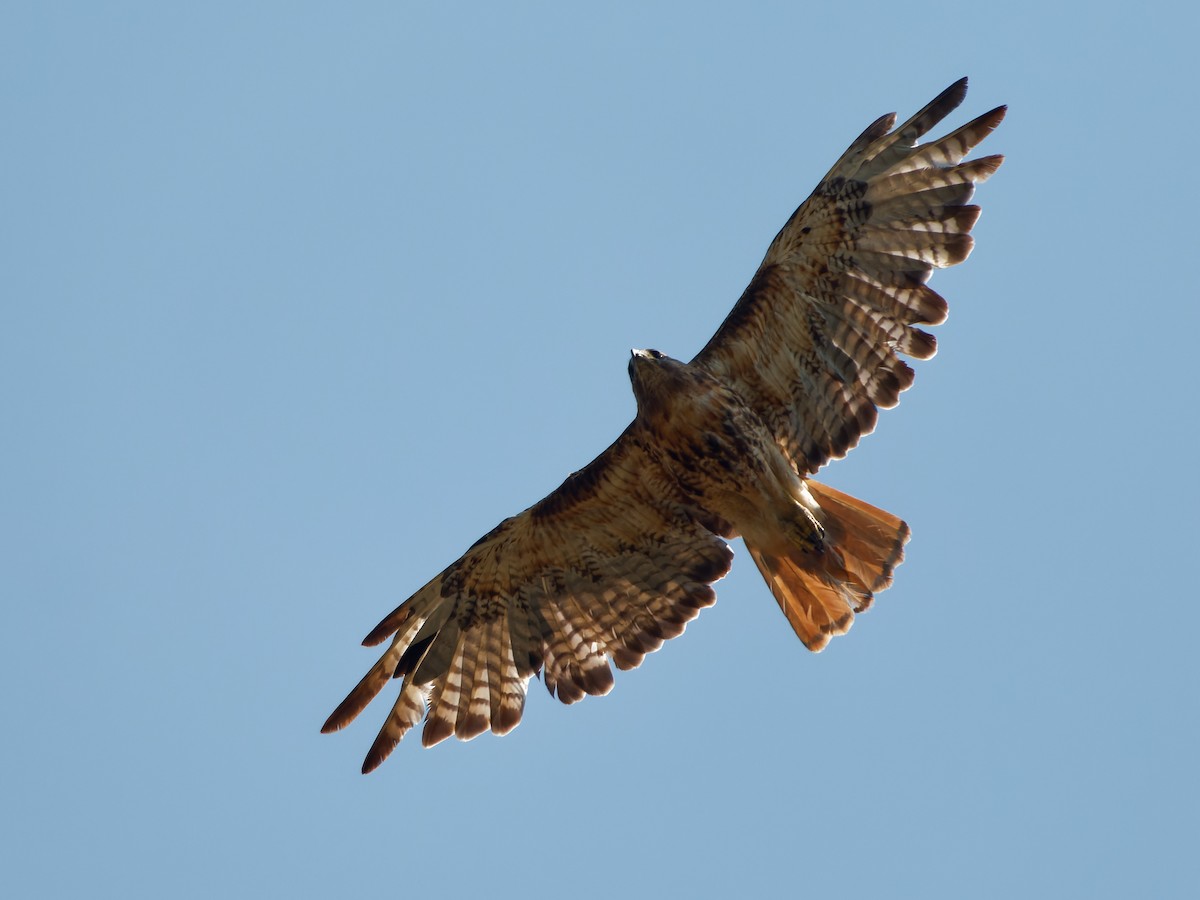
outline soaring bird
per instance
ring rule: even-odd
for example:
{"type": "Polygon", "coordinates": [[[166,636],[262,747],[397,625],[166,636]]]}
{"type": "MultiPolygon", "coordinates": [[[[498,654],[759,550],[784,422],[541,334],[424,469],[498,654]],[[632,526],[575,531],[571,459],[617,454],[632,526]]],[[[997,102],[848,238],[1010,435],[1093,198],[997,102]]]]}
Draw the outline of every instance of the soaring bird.
{"type": "Polygon", "coordinates": [[[687,363],[653,350],[633,350],[628,369],[638,409],[632,422],[602,454],[539,502],[498,525],[379,623],[362,643],[388,643],[381,657],[326,721],[323,732],[337,731],[351,722],[392,679],[400,680],[397,698],[363,764],[364,773],[376,768],[423,717],[425,747],[453,736],[466,740],[488,730],[504,735],[520,722],[530,678],[540,673],[550,693],[568,704],[613,688],[611,663],[623,670],[634,668],[716,599],[712,585],[729,570],[733,556],[727,541],[739,535],[795,633],[809,650],[819,651],[890,585],[910,532],[902,519],[812,479],[822,465],[847,453],[912,383],[915,373],[900,355],[923,360],[935,355],[935,337],[917,327],[945,320],[947,302],[925,284],[933,268],[961,263],[969,254],[979,207],[970,203],[975,187],[998,169],[1003,156],[964,157],[1002,121],[1006,107],[995,108],[942,137],[922,144],[918,140],[960,104],[968,88],[964,77],[897,128],[894,114],[878,118],[854,141],[775,237],[749,285],[707,345],[687,363]]]}

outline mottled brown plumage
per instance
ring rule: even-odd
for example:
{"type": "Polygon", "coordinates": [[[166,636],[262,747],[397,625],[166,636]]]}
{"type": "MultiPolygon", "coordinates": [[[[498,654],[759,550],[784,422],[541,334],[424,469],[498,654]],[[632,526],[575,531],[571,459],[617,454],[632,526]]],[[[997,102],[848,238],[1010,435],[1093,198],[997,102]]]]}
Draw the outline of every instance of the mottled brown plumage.
{"type": "Polygon", "coordinates": [[[935,339],[919,327],[944,321],[947,303],[924,284],[933,268],[959,263],[968,255],[979,208],[968,204],[975,186],[999,167],[1002,156],[962,160],[1004,118],[1001,106],[937,140],[919,146],[917,140],[961,103],[967,88],[963,78],[894,131],[894,115],[878,119],[855,141],[774,239],[750,285],[712,339],[689,364],[649,351],[635,351],[628,367],[639,411],[624,433],[599,457],[534,506],[502,523],[372,629],[364,644],[390,643],[380,659],[328,719],[323,731],[339,730],[355,718],[392,678],[401,679],[398,697],[363,765],[374,769],[424,716],[423,744],[510,730],[519,723],[530,677],[540,674],[551,693],[567,704],[613,688],[612,665],[632,669],[716,599],[712,584],[728,571],[733,556],[725,540],[740,535],[793,629],[809,649],[819,650],[890,584],[909,532],[901,519],[808,478],[829,460],[843,456],[912,383],[914,373],[898,354],[924,360],[935,353],[935,339]]]}

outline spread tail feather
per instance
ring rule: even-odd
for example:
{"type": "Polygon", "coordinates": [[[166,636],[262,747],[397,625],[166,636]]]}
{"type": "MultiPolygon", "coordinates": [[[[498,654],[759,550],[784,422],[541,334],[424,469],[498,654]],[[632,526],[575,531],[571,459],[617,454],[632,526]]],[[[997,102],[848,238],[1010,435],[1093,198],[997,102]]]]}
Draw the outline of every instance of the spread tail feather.
{"type": "Polygon", "coordinates": [[[903,549],[910,533],[907,524],[897,517],[853,497],[810,479],[805,483],[822,510],[818,517],[825,530],[823,550],[814,551],[810,548],[769,549],[746,542],[746,546],[788,620],[805,646],[814,651],[822,650],[831,637],[848,632],[855,614],[870,607],[875,593],[891,585],[894,568],[903,560],[903,549]]]}

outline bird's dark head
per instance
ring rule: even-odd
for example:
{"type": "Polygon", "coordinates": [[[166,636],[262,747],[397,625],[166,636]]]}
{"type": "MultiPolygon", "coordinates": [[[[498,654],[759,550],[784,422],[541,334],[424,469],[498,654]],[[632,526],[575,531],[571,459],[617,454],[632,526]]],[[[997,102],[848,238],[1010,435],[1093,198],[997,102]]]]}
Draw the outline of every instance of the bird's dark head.
{"type": "Polygon", "coordinates": [[[641,365],[651,365],[659,361],[664,360],[669,358],[657,350],[651,349],[635,349],[631,349],[631,356],[629,364],[629,370],[632,378],[636,369],[641,365]]]}
{"type": "Polygon", "coordinates": [[[650,349],[633,349],[629,364],[629,374],[633,389],[640,411],[645,411],[652,407],[661,406],[665,398],[673,390],[677,390],[681,381],[687,380],[688,366],[656,350],[650,349]]]}
{"type": "Polygon", "coordinates": [[[639,379],[651,378],[655,377],[653,373],[663,368],[666,363],[676,362],[659,351],[652,349],[632,349],[628,367],[630,377],[636,388],[639,379]]]}

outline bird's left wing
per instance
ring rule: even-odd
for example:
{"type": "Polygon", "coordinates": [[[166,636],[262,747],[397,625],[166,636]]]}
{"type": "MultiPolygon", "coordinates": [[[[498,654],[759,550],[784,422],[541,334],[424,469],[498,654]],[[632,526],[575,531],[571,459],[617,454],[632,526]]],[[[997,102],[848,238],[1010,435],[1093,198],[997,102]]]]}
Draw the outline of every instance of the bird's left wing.
{"type": "Polygon", "coordinates": [[[434,579],[385,618],[362,642],[368,646],[392,639],[385,653],[329,718],[322,731],[336,731],[351,722],[393,677],[402,679],[400,693],[363,765],[364,773],[380,765],[406,732],[426,717],[422,742],[428,747],[452,735],[467,740],[489,729],[503,735],[519,723],[530,678],[541,670],[548,689],[565,703],[610,691],[613,681],[609,658],[621,669],[631,669],[716,599],[711,584],[728,572],[733,554],[718,534],[730,534],[721,521],[704,520],[684,503],[676,486],[656,463],[636,425],[631,425],[604,453],[536,505],[501,523],[434,579]]]}
{"type": "Polygon", "coordinates": [[[1001,122],[1006,108],[998,107],[938,139],[920,145],[917,141],[963,101],[968,86],[965,78],[952,85],[902,125],[893,129],[895,115],[880,117],[856,139],[774,239],[749,286],[714,336],[693,361],[735,388],[768,425],[801,474],[814,472],[831,459],[841,457],[875,426],[877,409],[894,406],[915,375],[898,353],[922,360],[935,354],[935,339],[916,325],[941,323],[946,317],[947,302],[925,284],[932,270],[964,261],[973,246],[970,232],[980,212],[970,201],[975,185],[990,176],[1003,161],[1000,155],[964,161],[965,156],[1001,122]]]}

